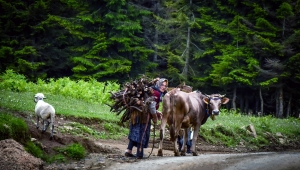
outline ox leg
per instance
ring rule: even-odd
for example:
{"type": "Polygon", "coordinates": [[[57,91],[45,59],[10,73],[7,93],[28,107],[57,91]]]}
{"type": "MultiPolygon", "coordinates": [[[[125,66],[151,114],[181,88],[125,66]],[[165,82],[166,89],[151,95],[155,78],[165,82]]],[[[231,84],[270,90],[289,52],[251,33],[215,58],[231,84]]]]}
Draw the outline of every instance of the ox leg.
{"type": "Polygon", "coordinates": [[[157,156],[163,156],[163,140],[165,132],[165,129],[167,121],[167,114],[164,114],[162,119],[161,122],[160,137],[159,147],[157,156]]]}
{"type": "Polygon", "coordinates": [[[181,156],[186,156],[186,146],[187,148],[186,143],[188,140],[188,129],[186,128],[184,129],[183,144],[183,149],[181,151],[181,156]]]}
{"type": "MultiPolygon", "coordinates": [[[[176,137],[174,142],[173,140],[174,144],[173,142],[174,146],[173,150],[174,148],[174,156],[180,156],[179,151],[177,145],[177,139],[176,137]]],[[[179,133],[175,133],[177,137],[178,134],[179,133]]]]}
{"type": "Polygon", "coordinates": [[[196,144],[197,138],[199,131],[201,125],[198,126],[198,124],[194,129],[193,137],[192,142],[191,151],[193,155],[194,156],[198,156],[198,154],[196,148],[196,144]]]}
{"type": "MultiPolygon", "coordinates": [[[[175,139],[173,139],[174,141],[173,140],[174,144],[174,156],[180,156],[179,151],[177,145],[177,137],[179,134],[179,132],[181,128],[181,124],[180,123],[176,123],[175,121],[175,130],[174,128],[175,132],[175,139]]],[[[183,141],[183,145],[185,145],[185,142],[184,144],[185,141],[183,141]]]]}

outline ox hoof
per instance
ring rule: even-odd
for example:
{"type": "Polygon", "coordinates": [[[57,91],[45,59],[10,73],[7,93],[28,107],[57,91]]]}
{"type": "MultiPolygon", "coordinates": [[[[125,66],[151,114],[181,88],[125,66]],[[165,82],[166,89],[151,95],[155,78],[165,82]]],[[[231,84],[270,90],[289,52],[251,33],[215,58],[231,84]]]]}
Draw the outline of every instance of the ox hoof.
{"type": "Polygon", "coordinates": [[[174,156],[180,156],[179,152],[174,152],[174,156]]]}
{"type": "Polygon", "coordinates": [[[193,154],[193,156],[198,156],[198,153],[196,152],[192,152],[193,154]]]}
{"type": "Polygon", "coordinates": [[[35,127],[38,129],[39,129],[39,126],[35,127]]]}
{"type": "Polygon", "coordinates": [[[180,155],[182,156],[186,156],[186,153],[185,152],[181,152],[180,155]]]}
{"type": "Polygon", "coordinates": [[[53,138],[53,136],[50,136],[50,140],[54,139],[53,138]]]}
{"type": "Polygon", "coordinates": [[[163,156],[163,153],[161,149],[159,149],[158,152],[157,156],[163,156]]]}

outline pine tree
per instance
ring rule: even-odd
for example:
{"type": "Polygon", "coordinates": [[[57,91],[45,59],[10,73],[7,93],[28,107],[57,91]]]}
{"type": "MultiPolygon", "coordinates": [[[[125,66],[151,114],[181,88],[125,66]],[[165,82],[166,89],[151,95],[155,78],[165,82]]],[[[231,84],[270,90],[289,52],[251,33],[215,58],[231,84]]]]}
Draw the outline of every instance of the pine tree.
{"type": "Polygon", "coordinates": [[[196,35],[194,31],[202,27],[197,22],[198,17],[196,12],[199,8],[194,1],[190,0],[182,0],[178,1],[168,0],[164,1],[163,5],[165,9],[165,13],[161,17],[157,16],[156,17],[158,21],[157,29],[161,32],[158,33],[162,36],[165,37],[165,41],[162,41],[157,44],[158,49],[161,56],[165,56],[165,60],[167,63],[167,67],[166,74],[172,77],[170,81],[180,82],[184,81],[188,83],[196,74],[198,66],[193,64],[194,57],[198,57],[204,50],[199,47],[201,44],[201,40],[196,35]]]}

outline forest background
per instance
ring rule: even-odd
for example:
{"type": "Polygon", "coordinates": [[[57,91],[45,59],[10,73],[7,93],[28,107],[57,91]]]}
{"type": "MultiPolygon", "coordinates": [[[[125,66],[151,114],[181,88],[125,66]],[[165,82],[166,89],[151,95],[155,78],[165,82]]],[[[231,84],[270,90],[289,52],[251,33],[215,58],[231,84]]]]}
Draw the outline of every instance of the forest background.
{"type": "Polygon", "coordinates": [[[226,1],[222,0],[201,1],[191,0],[46,0],[14,0],[8,1],[0,0],[0,73],[11,70],[26,76],[28,80],[35,82],[39,79],[49,80],[55,78],[69,77],[74,80],[94,80],[102,82],[108,81],[122,83],[143,75],[151,77],[166,77],[169,81],[169,86],[176,86],[183,82],[206,94],[217,93],[226,94],[232,101],[226,107],[241,113],[260,115],[272,115],[279,118],[294,116],[299,117],[299,92],[297,88],[300,82],[300,15],[300,0],[230,0],[226,1]]]}

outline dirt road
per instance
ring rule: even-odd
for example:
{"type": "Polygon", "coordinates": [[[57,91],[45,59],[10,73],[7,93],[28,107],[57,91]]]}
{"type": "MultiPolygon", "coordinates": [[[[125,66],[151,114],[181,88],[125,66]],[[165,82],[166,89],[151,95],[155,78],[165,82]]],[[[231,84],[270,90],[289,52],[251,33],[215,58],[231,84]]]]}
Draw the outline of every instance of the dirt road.
{"type": "Polygon", "coordinates": [[[198,156],[174,157],[158,157],[154,159],[149,160],[149,159],[142,160],[134,163],[118,163],[104,169],[111,170],[141,170],[139,169],[148,170],[163,170],[161,169],[184,170],[186,169],[191,170],[249,170],[295,170],[300,169],[300,151],[296,152],[270,152],[252,153],[230,154],[202,154],[198,156]]]}

